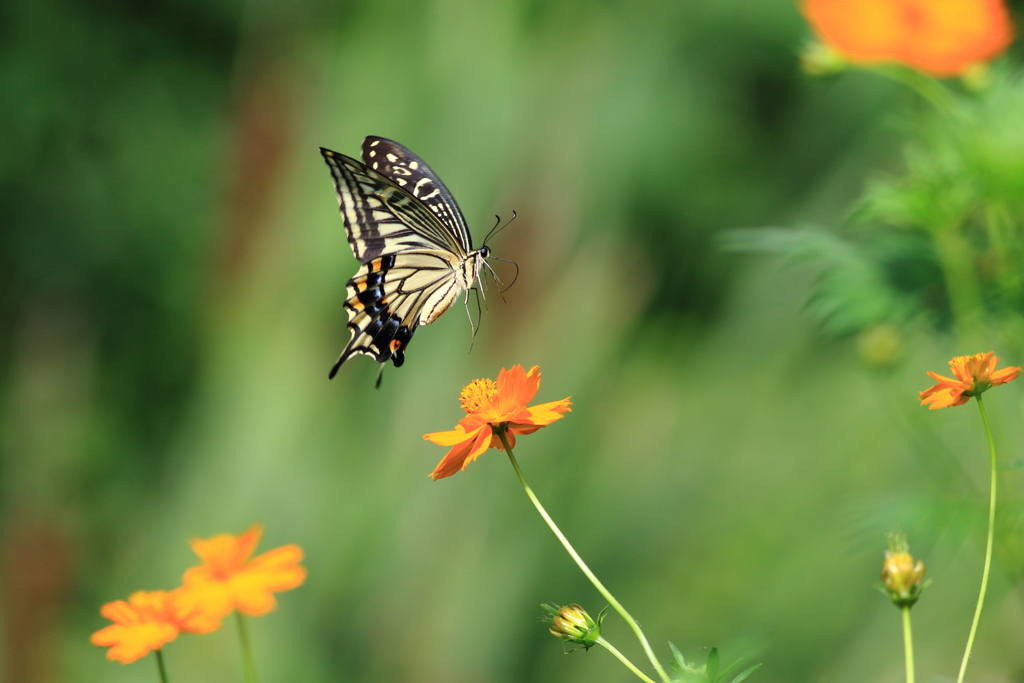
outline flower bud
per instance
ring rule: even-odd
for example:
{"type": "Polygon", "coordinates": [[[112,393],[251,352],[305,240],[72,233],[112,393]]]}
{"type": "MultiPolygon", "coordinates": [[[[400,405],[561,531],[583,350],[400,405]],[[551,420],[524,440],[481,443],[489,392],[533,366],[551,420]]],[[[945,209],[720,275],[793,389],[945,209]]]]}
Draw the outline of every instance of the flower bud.
{"type": "Polygon", "coordinates": [[[961,74],[961,81],[968,90],[975,92],[981,92],[989,88],[992,83],[991,71],[988,64],[984,62],[977,62],[967,66],[961,74]]]}
{"type": "Polygon", "coordinates": [[[832,76],[845,70],[848,66],[842,55],[829,46],[819,41],[811,41],[805,46],[800,58],[802,69],[810,76],[832,76]]]}
{"type": "Polygon", "coordinates": [[[546,604],[541,607],[547,614],[544,619],[550,623],[550,633],[565,641],[583,645],[586,650],[594,645],[600,637],[600,625],[604,617],[604,609],[595,621],[582,607],[577,604],[559,607],[553,604],[546,604]]]}
{"type": "Polygon", "coordinates": [[[857,337],[857,346],[861,359],[866,365],[880,369],[892,366],[902,357],[905,345],[902,333],[896,326],[888,323],[880,323],[862,331],[857,337]]]}
{"type": "Polygon", "coordinates": [[[924,577],[926,569],[923,562],[917,561],[910,555],[908,546],[904,534],[890,536],[890,549],[886,552],[881,575],[884,591],[889,597],[893,604],[899,607],[909,607],[916,603],[922,590],[927,586],[924,577]]]}

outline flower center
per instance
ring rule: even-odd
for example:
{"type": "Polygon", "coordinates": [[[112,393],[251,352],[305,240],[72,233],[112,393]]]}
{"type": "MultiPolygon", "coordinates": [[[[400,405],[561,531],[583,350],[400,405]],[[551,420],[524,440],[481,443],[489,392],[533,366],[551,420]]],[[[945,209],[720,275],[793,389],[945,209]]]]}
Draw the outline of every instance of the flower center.
{"type": "Polygon", "coordinates": [[[473,381],[468,385],[463,388],[460,394],[460,401],[463,408],[467,413],[471,414],[477,412],[486,406],[491,405],[498,392],[496,383],[489,379],[479,379],[473,381]]]}

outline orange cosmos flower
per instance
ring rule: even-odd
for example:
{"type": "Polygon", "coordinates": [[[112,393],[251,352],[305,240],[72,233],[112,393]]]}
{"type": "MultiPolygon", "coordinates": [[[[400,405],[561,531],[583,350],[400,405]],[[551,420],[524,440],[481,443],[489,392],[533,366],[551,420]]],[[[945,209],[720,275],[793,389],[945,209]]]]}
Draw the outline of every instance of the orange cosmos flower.
{"type": "Polygon", "coordinates": [[[467,414],[452,431],[425,434],[423,438],[439,445],[452,447],[430,476],[434,479],[448,477],[461,470],[489,448],[504,450],[495,430],[504,429],[511,448],[515,446],[515,434],[529,434],[559,419],[570,410],[569,398],[530,407],[526,406],[538,391],[541,374],[537,365],[526,372],[520,364],[508,370],[502,369],[496,383],[489,379],[475,380],[462,389],[459,400],[467,414]]]}
{"type": "Polygon", "coordinates": [[[1021,373],[1022,367],[1009,367],[995,371],[999,359],[991,352],[953,358],[949,363],[956,380],[930,372],[926,373],[939,383],[920,393],[919,397],[922,405],[929,405],[929,409],[938,409],[961,405],[967,402],[971,396],[977,396],[990,388],[1016,379],[1021,373]]]}
{"type": "Polygon", "coordinates": [[[91,634],[91,642],[96,645],[110,648],[106,655],[108,659],[126,664],[136,661],[153,650],[160,650],[163,645],[176,639],[180,630],[180,625],[175,616],[175,611],[168,592],[162,591],[139,591],[132,594],[127,602],[120,600],[104,604],[100,610],[101,615],[115,623],[91,634]]]}
{"type": "Polygon", "coordinates": [[[901,63],[937,77],[961,75],[972,65],[993,59],[1005,50],[1014,38],[1008,11],[1001,0],[802,0],[802,11],[821,39],[852,62],[858,64],[901,63]]]}
{"type": "Polygon", "coordinates": [[[275,608],[276,602],[273,593],[295,588],[303,584],[307,569],[299,564],[303,558],[303,552],[297,545],[291,544],[274,549],[250,559],[263,532],[262,525],[254,524],[250,529],[238,536],[223,534],[207,539],[193,539],[190,543],[194,551],[203,561],[203,565],[190,568],[184,573],[184,584],[174,602],[179,613],[191,613],[191,625],[207,629],[234,610],[252,616],[261,616],[275,608]]]}

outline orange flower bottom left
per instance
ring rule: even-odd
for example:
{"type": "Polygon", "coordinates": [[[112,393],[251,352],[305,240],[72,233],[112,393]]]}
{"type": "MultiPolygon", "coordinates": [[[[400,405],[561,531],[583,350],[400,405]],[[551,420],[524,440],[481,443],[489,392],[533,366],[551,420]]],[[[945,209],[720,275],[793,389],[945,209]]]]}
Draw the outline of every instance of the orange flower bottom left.
{"type": "Polygon", "coordinates": [[[110,648],[106,655],[108,659],[126,664],[136,661],[152,651],[161,649],[163,645],[176,639],[181,629],[174,615],[174,608],[170,594],[164,591],[139,591],[132,594],[127,602],[122,600],[106,603],[101,609],[101,615],[114,623],[92,634],[91,641],[94,645],[110,648]]]}

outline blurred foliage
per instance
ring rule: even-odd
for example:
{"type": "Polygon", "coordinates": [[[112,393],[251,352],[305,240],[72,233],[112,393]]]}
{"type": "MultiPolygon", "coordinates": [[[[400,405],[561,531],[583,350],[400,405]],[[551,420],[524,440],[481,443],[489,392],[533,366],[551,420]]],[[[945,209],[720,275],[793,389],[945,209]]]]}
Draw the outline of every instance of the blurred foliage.
{"type": "Polygon", "coordinates": [[[904,154],[904,168],[898,173],[876,176],[848,216],[842,232],[806,229],[737,230],[725,236],[727,248],[781,253],[812,265],[820,275],[806,309],[828,335],[848,335],[885,323],[907,326],[922,318],[941,332],[956,328],[962,338],[983,337],[987,326],[1019,355],[1024,301],[1024,167],[1020,163],[1024,149],[1024,130],[1016,123],[1024,112],[1024,79],[1003,67],[988,76],[979,91],[950,91],[921,77],[909,81],[931,88],[922,92],[935,106],[924,105],[906,124],[909,139],[904,154]]]}
{"type": "MultiPolygon", "coordinates": [[[[191,561],[186,539],[266,523],[268,547],[296,541],[307,551],[310,581],[252,627],[263,680],[629,680],[599,651],[566,657],[533,615],[533,604],[597,599],[535,517],[503,461],[490,453],[450,480],[430,482],[426,475],[442,453],[419,437],[452,423],[461,385],[515,363],[540,364],[546,375],[538,400],[573,395],[573,415],[523,442],[516,454],[554,517],[667,658],[669,641],[763,661],[756,681],[896,681],[902,669],[898,623],[871,586],[887,530],[903,525],[937,581],[915,611],[921,677],[952,670],[976,594],[978,538],[984,522],[982,443],[971,413],[924,414],[915,394],[950,355],[981,350],[952,344],[945,331],[974,335],[1020,364],[1021,83],[1011,69],[994,71],[988,90],[956,93],[947,112],[934,113],[900,85],[866,72],[821,82],[800,75],[798,53],[807,31],[791,2],[408,2],[199,3],[42,2],[0,6],[0,200],[0,454],[2,678],[11,681],[128,681],[148,677],[145,663],[119,668],[88,643],[101,603],[140,589],[171,588],[191,561]],[[454,192],[478,238],[495,213],[520,216],[491,246],[520,265],[521,277],[502,303],[492,294],[472,356],[463,311],[455,310],[418,335],[405,364],[373,392],[374,366],[357,358],[330,384],[325,375],[345,340],[344,283],[354,270],[318,144],[352,154],[367,133],[397,138],[427,160],[454,192]],[[830,335],[814,335],[796,313],[810,283],[804,274],[718,250],[723,229],[761,225],[825,227],[730,232],[732,245],[784,253],[817,269],[809,310],[830,335]],[[844,337],[854,333],[888,371],[874,374],[844,337]],[[503,633],[478,628],[482,608],[503,633]]],[[[1007,470],[997,569],[971,672],[981,679],[1023,670],[1018,592],[1024,564],[1019,470],[1007,470]]],[[[167,663],[175,681],[241,681],[232,631],[169,645],[167,663]]],[[[990,406],[1003,453],[1018,452],[1019,392],[1010,384],[990,406]]],[[[610,616],[602,631],[637,662],[622,622],[610,616]]]]}
{"type": "Polygon", "coordinates": [[[676,679],[688,683],[717,683],[722,680],[731,683],[740,683],[752,674],[761,664],[756,664],[745,669],[733,676],[732,675],[740,663],[738,660],[720,671],[720,658],[717,648],[711,648],[703,665],[697,665],[687,662],[684,656],[675,646],[670,644],[673,656],[672,668],[677,675],[676,679]]]}

